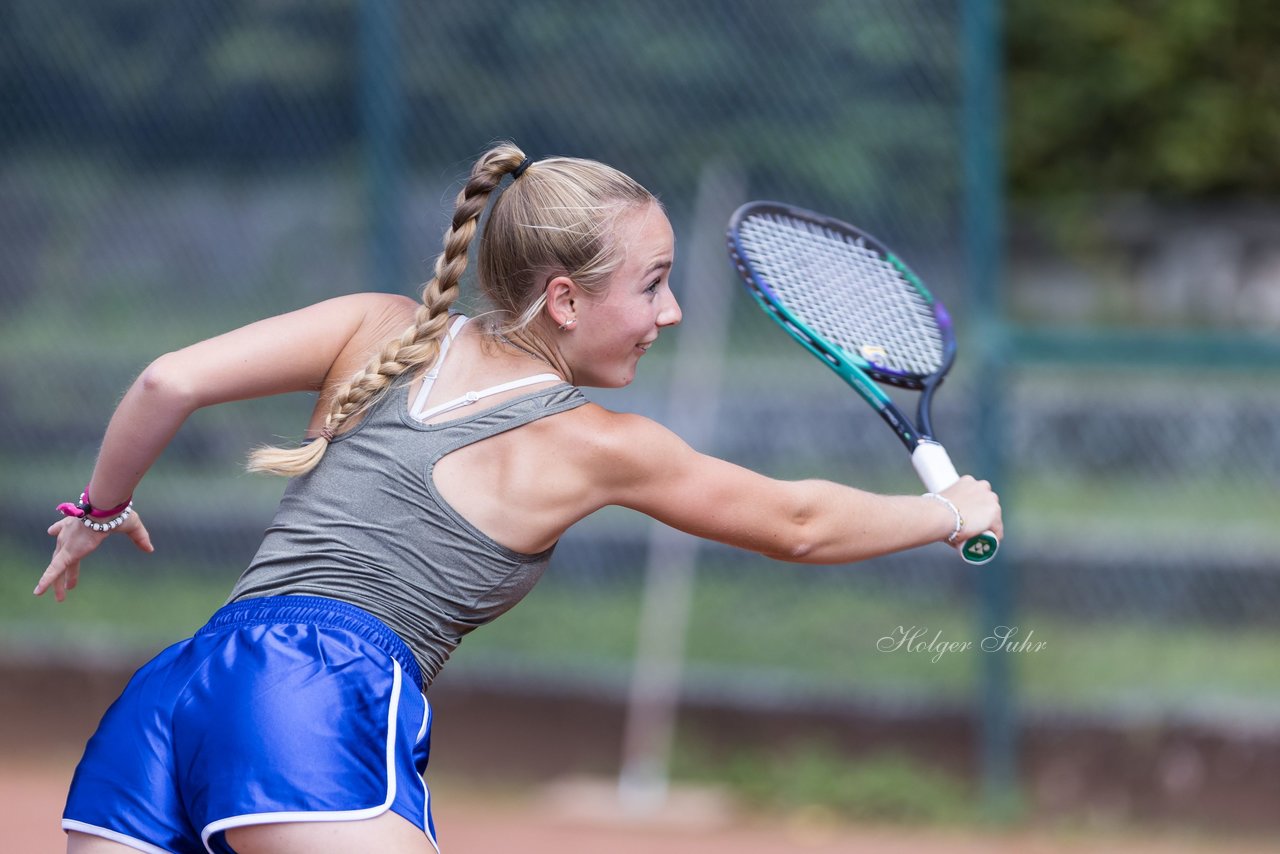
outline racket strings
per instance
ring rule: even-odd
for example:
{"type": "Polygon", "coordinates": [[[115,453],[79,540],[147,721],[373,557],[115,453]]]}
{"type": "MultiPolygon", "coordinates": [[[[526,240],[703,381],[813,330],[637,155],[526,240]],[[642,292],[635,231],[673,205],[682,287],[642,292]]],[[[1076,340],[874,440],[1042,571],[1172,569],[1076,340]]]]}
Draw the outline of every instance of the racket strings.
{"type": "Polygon", "coordinates": [[[773,290],[779,303],[800,322],[819,336],[870,363],[875,368],[890,374],[928,376],[943,368],[944,342],[931,303],[892,262],[857,238],[820,225],[776,214],[750,216],[739,225],[739,239],[749,262],[773,290]]]}

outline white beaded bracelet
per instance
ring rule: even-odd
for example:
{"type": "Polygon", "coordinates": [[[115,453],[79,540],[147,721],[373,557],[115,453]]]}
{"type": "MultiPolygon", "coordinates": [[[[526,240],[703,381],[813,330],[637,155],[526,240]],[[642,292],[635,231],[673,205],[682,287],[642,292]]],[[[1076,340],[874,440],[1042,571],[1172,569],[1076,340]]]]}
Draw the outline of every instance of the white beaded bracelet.
{"type": "Polygon", "coordinates": [[[86,513],[81,519],[84,526],[97,532],[110,532],[125,522],[133,512],[133,502],[130,500],[123,510],[116,516],[105,521],[101,520],[95,519],[86,513]]]}
{"type": "Polygon", "coordinates": [[[946,542],[950,545],[954,545],[960,533],[964,526],[964,521],[963,517],[954,503],[942,495],[931,492],[927,492],[922,497],[934,499],[948,507],[954,515],[955,519],[955,527],[952,533],[947,538],[946,542]]]}

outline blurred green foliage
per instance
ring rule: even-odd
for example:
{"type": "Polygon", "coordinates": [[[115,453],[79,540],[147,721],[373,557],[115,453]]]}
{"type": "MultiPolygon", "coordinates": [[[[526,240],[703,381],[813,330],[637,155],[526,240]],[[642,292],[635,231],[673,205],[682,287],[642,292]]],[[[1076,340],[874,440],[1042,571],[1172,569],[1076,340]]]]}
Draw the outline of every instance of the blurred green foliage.
{"type": "Polygon", "coordinates": [[[772,749],[743,750],[724,758],[710,754],[696,737],[686,737],[675,758],[674,775],[679,779],[723,785],[751,806],[784,811],[795,822],[811,825],[816,832],[835,819],[913,824],[976,823],[980,818],[979,805],[960,778],[907,756],[884,751],[853,761],[838,746],[812,741],[772,749]]]}
{"type": "Polygon", "coordinates": [[[1186,199],[1275,194],[1280,191],[1276,152],[1280,139],[1280,112],[1275,95],[1280,89],[1280,16],[1271,0],[1077,0],[1067,3],[1042,0],[1010,0],[1006,5],[1007,69],[1007,153],[1011,189],[1017,197],[1131,193],[1186,199]]]}

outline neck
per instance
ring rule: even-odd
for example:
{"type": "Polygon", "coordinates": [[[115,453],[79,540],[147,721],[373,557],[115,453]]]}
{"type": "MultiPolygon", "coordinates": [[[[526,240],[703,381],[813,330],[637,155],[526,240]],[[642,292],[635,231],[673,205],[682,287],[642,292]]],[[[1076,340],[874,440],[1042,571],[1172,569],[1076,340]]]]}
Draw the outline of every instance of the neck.
{"type": "Polygon", "coordinates": [[[525,329],[502,333],[496,333],[493,338],[501,348],[511,352],[516,352],[545,364],[571,384],[573,380],[572,372],[557,347],[546,341],[533,330],[525,329]]]}

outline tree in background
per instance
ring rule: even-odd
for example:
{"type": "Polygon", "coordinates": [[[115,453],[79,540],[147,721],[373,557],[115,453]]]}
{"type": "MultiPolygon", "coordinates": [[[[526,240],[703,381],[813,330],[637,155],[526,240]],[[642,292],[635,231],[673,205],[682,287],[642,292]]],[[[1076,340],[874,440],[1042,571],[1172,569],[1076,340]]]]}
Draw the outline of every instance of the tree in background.
{"type": "Polygon", "coordinates": [[[1181,200],[1280,194],[1280,105],[1280,16],[1272,0],[1077,0],[1062,2],[1011,0],[1006,5],[1007,66],[1007,155],[1011,190],[1017,198],[1131,192],[1181,200]]]}

